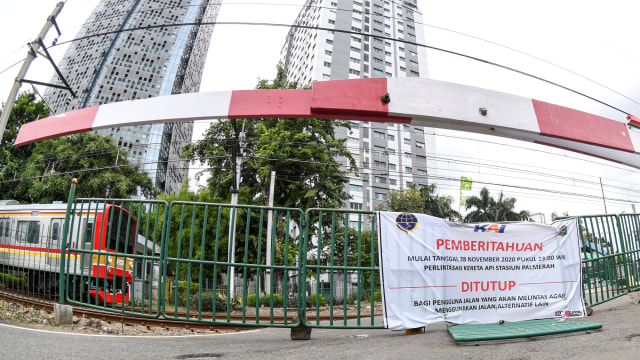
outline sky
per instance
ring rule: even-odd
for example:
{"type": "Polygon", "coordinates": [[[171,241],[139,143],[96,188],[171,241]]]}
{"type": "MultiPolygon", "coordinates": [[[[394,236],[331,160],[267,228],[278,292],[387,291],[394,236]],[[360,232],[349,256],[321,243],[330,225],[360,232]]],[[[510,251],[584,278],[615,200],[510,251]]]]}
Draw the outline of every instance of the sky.
{"type": "MultiPolygon", "coordinates": [[[[623,111],[618,111],[555,86],[495,66],[434,50],[427,49],[428,76],[433,79],[494,90],[574,108],[624,122],[627,113],[640,117],[640,49],[637,45],[637,15],[640,5],[634,0],[596,1],[592,0],[534,1],[417,0],[423,16],[426,45],[479,58],[528,73],[588,95],[623,111]]],[[[632,212],[634,204],[640,213],[639,171],[624,166],[566,151],[506,139],[436,129],[436,160],[430,171],[440,193],[460,198],[459,179],[463,175],[473,179],[473,189],[462,193],[466,196],[477,194],[484,185],[496,196],[502,191],[505,196],[517,198],[516,209],[539,213],[537,219],[549,222],[552,212],[577,215],[632,212]]],[[[214,30],[201,85],[201,92],[255,88],[258,79],[272,79],[288,27],[229,25],[218,24],[214,30]]],[[[30,0],[25,2],[1,1],[0,7],[0,100],[4,103],[20,65],[10,67],[24,58],[27,49],[25,45],[35,37],[58,1],[50,0],[30,0]]],[[[292,24],[304,0],[263,0],[256,2],[234,0],[223,2],[218,18],[219,23],[235,21],[286,24],[292,24]]],[[[94,0],[67,0],[57,20],[62,33],[58,43],[72,39],[98,2],[94,0]]],[[[53,71],[45,59],[38,56],[26,78],[39,81],[48,81],[53,71]]],[[[49,49],[56,61],[62,57],[66,47],[59,46],[49,49]]],[[[194,138],[200,137],[207,123],[196,124],[194,138]]],[[[51,44],[56,30],[51,29],[45,44],[51,44]]],[[[23,84],[22,92],[32,87],[23,84]]]]}

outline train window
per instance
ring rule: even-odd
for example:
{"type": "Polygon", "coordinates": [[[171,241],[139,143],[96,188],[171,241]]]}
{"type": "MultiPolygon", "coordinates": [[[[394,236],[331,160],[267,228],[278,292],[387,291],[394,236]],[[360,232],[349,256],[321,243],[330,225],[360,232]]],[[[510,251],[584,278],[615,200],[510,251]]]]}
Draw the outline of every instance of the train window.
{"type": "Polygon", "coordinates": [[[25,242],[35,244],[39,243],[39,233],[40,225],[39,221],[18,221],[16,235],[17,233],[17,242],[25,242]]]}
{"type": "Polygon", "coordinates": [[[94,235],[94,224],[92,223],[87,223],[87,225],[84,237],[84,242],[87,243],[91,243],[94,235]]]}
{"type": "Polygon", "coordinates": [[[9,220],[6,220],[5,223],[5,237],[9,237],[10,235],[10,224],[9,220]]]}
{"type": "Polygon", "coordinates": [[[51,239],[55,241],[59,240],[60,226],[60,224],[56,222],[52,224],[52,228],[51,239]]]}

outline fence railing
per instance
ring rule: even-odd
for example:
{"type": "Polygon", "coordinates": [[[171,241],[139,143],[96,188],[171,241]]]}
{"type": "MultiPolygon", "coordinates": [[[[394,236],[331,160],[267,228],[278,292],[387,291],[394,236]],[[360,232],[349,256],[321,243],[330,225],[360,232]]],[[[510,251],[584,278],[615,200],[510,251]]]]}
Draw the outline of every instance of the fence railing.
{"type": "MultiPolygon", "coordinates": [[[[12,291],[26,297],[50,297],[51,301],[59,301],[147,317],[162,317],[186,321],[249,326],[357,328],[382,328],[376,219],[375,212],[328,209],[310,209],[303,213],[300,209],[205,203],[101,199],[78,199],[67,207],[29,209],[27,205],[20,213],[0,212],[0,291],[12,291]]],[[[583,295],[588,305],[597,305],[640,288],[640,214],[579,216],[583,295]]]]}

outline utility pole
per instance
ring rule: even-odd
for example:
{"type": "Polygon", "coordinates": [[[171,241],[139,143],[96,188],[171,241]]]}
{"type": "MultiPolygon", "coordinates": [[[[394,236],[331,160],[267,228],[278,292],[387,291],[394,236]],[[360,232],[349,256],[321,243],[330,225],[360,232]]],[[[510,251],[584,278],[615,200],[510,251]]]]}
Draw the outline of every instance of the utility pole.
{"type": "MultiPolygon", "coordinates": [[[[266,250],[266,262],[267,266],[270,266],[272,262],[271,259],[272,257],[271,250],[273,238],[273,210],[269,208],[268,213],[267,231],[266,250]]],[[[276,176],[276,171],[271,171],[270,189],[269,198],[269,207],[273,209],[274,203],[275,182],[276,176]]],[[[271,268],[267,267],[265,270],[266,273],[264,286],[265,290],[265,294],[267,289],[272,290],[270,289],[271,277],[271,268]]]]}
{"type": "Polygon", "coordinates": [[[602,196],[604,205],[605,215],[607,214],[607,210],[605,196],[603,188],[602,180],[600,176],[600,181],[602,196]]]}
{"type": "Polygon", "coordinates": [[[230,278],[229,283],[229,298],[234,299],[234,288],[235,268],[233,264],[235,261],[235,234],[237,210],[235,205],[238,205],[238,200],[240,177],[240,171],[242,158],[241,155],[236,119],[231,119],[231,121],[234,133],[234,143],[232,149],[232,176],[231,199],[231,214],[229,232],[229,240],[230,244],[229,249],[228,260],[231,264],[229,271],[230,278]]]}
{"type": "Polygon", "coordinates": [[[6,127],[14,102],[16,96],[28,69],[32,62],[36,58],[36,53],[40,48],[42,44],[42,41],[53,24],[57,27],[55,20],[59,14],[64,5],[64,2],[59,2],[51,14],[47,19],[47,21],[38,35],[38,38],[33,42],[29,44],[30,49],[16,78],[13,87],[12,87],[6,102],[1,116],[0,117],[0,141],[4,134],[6,127]]]}

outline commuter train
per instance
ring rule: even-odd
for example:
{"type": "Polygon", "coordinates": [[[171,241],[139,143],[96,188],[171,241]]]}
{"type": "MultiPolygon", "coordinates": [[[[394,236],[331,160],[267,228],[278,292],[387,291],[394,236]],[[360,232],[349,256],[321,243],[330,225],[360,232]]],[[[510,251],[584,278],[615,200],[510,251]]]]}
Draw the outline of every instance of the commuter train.
{"type": "Polygon", "coordinates": [[[63,233],[67,204],[36,204],[28,205],[6,204],[0,204],[0,272],[5,278],[5,287],[8,282],[7,278],[13,279],[14,288],[25,289],[32,293],[54,295],[58,294],[61,259],[65,261],[63,273],[67,274],[66,287],[70,298],[81,301],[88,301],[98,304],[123,304],[128,302],[133,275],[135,243],[137,231],[137,220],[125,209],[113,204],[83,204],[72,210],[68,226],[66,247],[63,256],[62,251],[63,233]]]}

